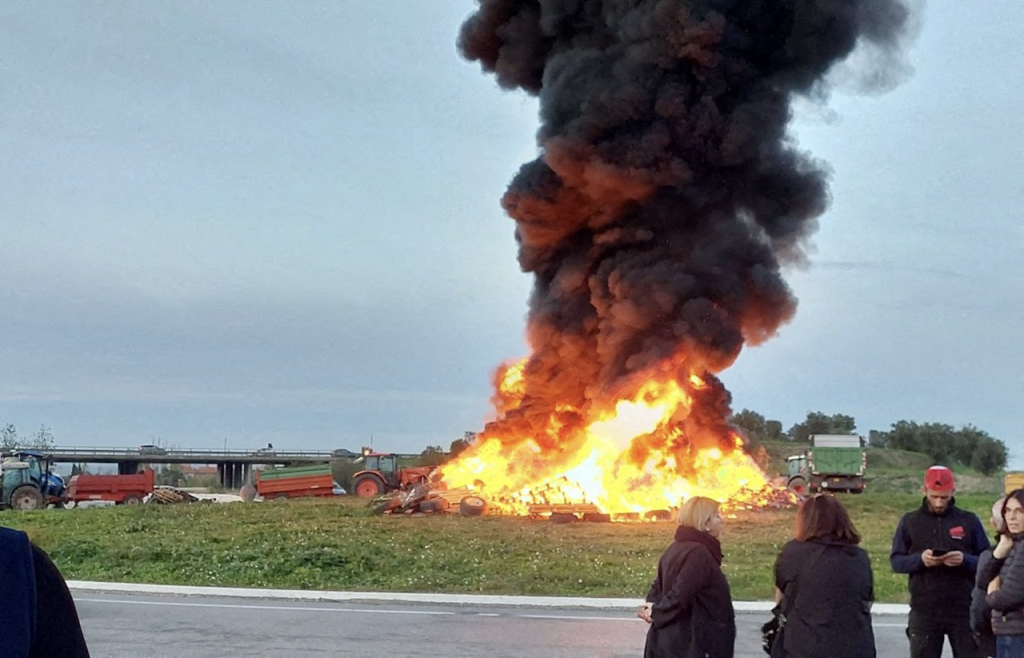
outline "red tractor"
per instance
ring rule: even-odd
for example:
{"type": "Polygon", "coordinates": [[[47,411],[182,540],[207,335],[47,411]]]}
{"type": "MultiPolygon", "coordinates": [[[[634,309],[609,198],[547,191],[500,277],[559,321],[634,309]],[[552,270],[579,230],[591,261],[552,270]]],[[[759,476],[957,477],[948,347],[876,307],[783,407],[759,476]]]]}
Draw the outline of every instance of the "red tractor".
{"type": "Polygon", "coordinates": [[[352,489],[357,496],[363,498],[372,498],[399,489],[406,489],[429,480],[433,467],[398,467],[398,456],[388,453],[364,452],[361,458],[364,468],[352,476],[352,489]]]}

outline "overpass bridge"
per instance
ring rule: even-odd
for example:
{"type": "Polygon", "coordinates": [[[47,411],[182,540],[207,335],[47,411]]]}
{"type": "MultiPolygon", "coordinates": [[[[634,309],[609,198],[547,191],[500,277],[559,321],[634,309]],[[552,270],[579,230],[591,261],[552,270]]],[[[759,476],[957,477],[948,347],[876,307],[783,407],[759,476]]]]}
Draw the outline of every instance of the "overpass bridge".
{"type": "Polygon", "coordinates": [[[253,465],[284,466],[327,463],[337,458],[331,451],[281,451],[269,449],[249,450],[222,450],[168,449],[152,447],[134,448],[112,447],[55,447],[48,450],[39,451],[32,448],[23,449],[46,453],[52,463],[108,463],[117,464],[119,474],[136,474],[142,465],[163,464],[199,464],[216,465],[220,485],[227,489],[236,489],[249,482],[253,465]]]}

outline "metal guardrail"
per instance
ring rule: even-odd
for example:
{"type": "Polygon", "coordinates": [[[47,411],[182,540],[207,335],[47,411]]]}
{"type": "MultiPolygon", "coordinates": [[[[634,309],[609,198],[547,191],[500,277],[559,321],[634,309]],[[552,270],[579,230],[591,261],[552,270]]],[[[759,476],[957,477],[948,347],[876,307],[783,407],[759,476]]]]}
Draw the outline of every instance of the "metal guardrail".
{"type": "MultiPolygon", "coordinates": [[[[288,451],[264,448],[248,450],[229,450],[141,448],[109,447],[55,447],[43,450],[29,447],[23,447],[17,449],[39,452],[49,456],[55,462],[111,463],[119,462],[168,463],[225,463],[236,462],[254,464],[297,464],[320,463],[335,459],[331,451],[292,450],[288,451]]],[[[401,458],[409,457],[413,458],[419,455],[395,453],[401,458]]],[[[352,459],[340,456],[338,459],[352,459]]]]}
{"type": "MultiPolygon", "coordinates": [[[[194,455],[207,457],[212,456],[239,457],[258,456],[263,455],[281,457],[318,457],[331,458],[331,451],[287,451],[263,448],[248,450],[216,450],[194,449],[157,449],[149,450],[137,448],[111,447],[55,447],[50,449],[42,451],[48,454],[83,455],[99,454],[125,456],[173,456],[194,455]]],[[[36,450],[31,448],[24,448],[28,450],[36,450]]]]}

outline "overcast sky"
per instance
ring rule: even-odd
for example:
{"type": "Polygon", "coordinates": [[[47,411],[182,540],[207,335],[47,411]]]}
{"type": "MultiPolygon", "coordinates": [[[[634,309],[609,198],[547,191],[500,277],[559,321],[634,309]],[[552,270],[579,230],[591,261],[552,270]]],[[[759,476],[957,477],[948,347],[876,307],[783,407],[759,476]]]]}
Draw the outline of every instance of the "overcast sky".
{"type": "MultiPolygon", "coordinates": [[[[318,449],[367,445],[405,453],[450,442],[487,421],[493,369],[504,360],[525,355],[524,318],[531,280],[518,270],[512,225],[498,201],[520,164],[535,157],[536,101],[505,91],[455,52],[459,25],[477,5],[471,0],[356,0],[315,3],[176,2],[94,3],[6,2],[0,11],[0,424],[13,423],[23,435],[46,425],[61,445],[131,446],[155,442],[174,447],[318,449]]],[[[832,205],[822,217],[810,268],[788,274],[801,306],[776,339],[746,351],[721,377],[733,393],[734,409],[751,408],[790,427],[812,411],[852,414],[863,434],[902,419],[975,425],[1010,445],[1013,465],[1024,468],[1024,286],[1018,261],[1024,242],[1023,2],[994,0],[984,3],[935,2],[923,7],[905,81],[886,95],[857,96],[856,76],[844,71],[828,104],[799,103],[792,136],[832,170],[832,205]]]]}

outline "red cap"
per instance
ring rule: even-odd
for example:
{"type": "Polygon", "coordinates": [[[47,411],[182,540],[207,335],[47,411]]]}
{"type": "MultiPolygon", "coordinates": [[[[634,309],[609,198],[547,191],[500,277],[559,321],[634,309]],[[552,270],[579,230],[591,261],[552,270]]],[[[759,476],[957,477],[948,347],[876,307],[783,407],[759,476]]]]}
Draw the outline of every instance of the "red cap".
{"type": "Polygon", "coordinates": [[[952,471],[948,468],[943,466],[932,466],[926,472],[924,480],[924,487],[929,490],[944,492],[954,490],[954,483],[952,471]]]}

